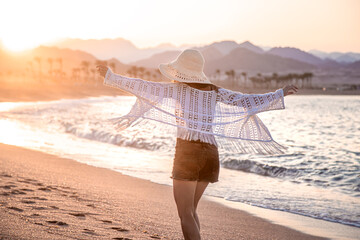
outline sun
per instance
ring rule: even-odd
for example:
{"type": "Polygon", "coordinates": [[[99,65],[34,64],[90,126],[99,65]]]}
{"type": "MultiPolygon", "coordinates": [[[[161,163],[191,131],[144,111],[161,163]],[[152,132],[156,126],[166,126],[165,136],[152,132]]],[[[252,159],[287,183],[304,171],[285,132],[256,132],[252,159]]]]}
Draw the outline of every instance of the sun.
{"type": "Polygon", "coordinates": [[[12,52],[19,52],[31,49],[41,44],[41,42],[34,39],[29,38],[31,39],[20,37],[15,37],[11,38],[6,38],[2,39],[2,44],[5,49],[12,52]]]}

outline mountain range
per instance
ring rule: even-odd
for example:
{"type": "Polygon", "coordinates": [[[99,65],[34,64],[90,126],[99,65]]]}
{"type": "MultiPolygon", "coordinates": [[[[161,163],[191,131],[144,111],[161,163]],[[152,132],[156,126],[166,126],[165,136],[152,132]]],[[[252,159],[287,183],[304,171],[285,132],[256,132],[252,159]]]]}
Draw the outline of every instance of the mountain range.
{"type": "Polygon", "coordinates": [[[80,39],[65,39],[56,43],[46,46],[55,46],[61,48],[67,48],[75,50],[79,50],[90,53],[99,59],[104,60],[109,59],[115,57],[120,61],[125,63],[129,63],[135,61],[152,56],[154,54],[165,51],[174,50],[180,50],[193,46],[185,45],[180,47],[176,47],[168,43],[164,43],[159,45],[155,47],[142,49],[136,47],[131,41],[121,38],[114,39],[103,39],[99,40],[95,39],[90,39],[86,40],[80,39]]]}
{"type": "MultiPolygon", "coordinates": [[[[262,72],[262,73],[298,71],[313,71],[317,70],[330,71],[338,69],[360,70],[358,67],[360,60],[349,63],[339,62],[329,58],[321,58],[309,53],[296,48],[286,47],[278,47],[272,48],[266,51],[248,41],[239,44],[233,41],[223,41],[200,47],[194,47],[202,52],[206,62],[205,71],[208,74],[212,74],[218,69],[224,71],[232,70],[241,71],[246,71],[250,73],[262,72]]],[[[132,65],[142,66],[150,68],[156,68],[161,63],[165,63],[175,59],[177,55],[182,51],[178,50],[172,50],[170,51],[165,51],[155,54],[150,57],[130,63],[132,65]]]]}
{"type": "MultiPolygon", "coordinates": [[[[151,56],[157,53],[168,51],[173,51],[177,50],[180,51],[192,47],[199,47],[204,48],[209,46],[213,46],[226,55],[236,48],[241,47],[246,48],[257,53],[271,52],[277,55],[281,55],[280,51],[289,51],[291,55],[294,54],[295,50],[301,51],[303,55],[310,54],[313,58],[309,63],[313,64],[313,61],[318,62],[319,59],[322,60],[328,59],[333,60],[339,63],[351,63],[360,60],[360,53],[349,52],[345,53],[337,52],[332,52],[328,53],[316,50],[311,50],[307,52],[295,48],[287,47],[276,47],[266,50],[264,49],[269,49],[264,47],[256,46],[248,41],[239,44],[234,41],[223,41],[201,46],[190,45],[190,44],[177,47],[169,43],[164,43],[154,47],[141,49],[135,46],[131,41],[121,38],[114,39],[100,39],[102,40],[90,39],[86,40],[80,39],[65,39],[63,40],[48,46],[56,46],[60,48],[68,48],[76,50],[81,50],[92,54],[99,59],[108,59],[114,57],[125,63],[134,62],[151,56]],[[314,56],[317,60],[313,59],[314,56]]],[[[310,58],[308,56],[304,58],[310,58]]]]}
{"type": "Polygon", "coordinates": [[[55,46],[42,46],[15,56],[11,55],[0,49],[0,72],[4,72],[30,69],[37,71],[39,67],[46,71],[53,67],[60,67],[59,59],[61,59],[61,68],[69,76],[75,68],[85,69],[87,65],[93,69],[99,60],[106,60],[108,64],[115,64],[117,73],[126,73],[132,66],[143,67],[154,74],[159,74],[156,70],[160,63],[166,63],[175,59],[184,48],[195,48],[202,52],[206,62],[204,71],[208,75],[215,74],[219,70],[223,72],[233,70],[238,73],[247,72],[249,76],[259,74],[271,74],[275,72],[282,74],[298,72],[312,72],[319,81],[335,83],[359,83],[360,63],[360,53],[326,53],[314,50],[310,52],[291,47],[277,47],[266,49],[255,45],[248,41],[241,43],[233,41],[221,41],[202,46],[183,45],[179,47],[169,44],[162,44],[155,47],[143,49],[138,48],[128,40],[119,38],[117,39],[91,40],[68,39],[59,43],[55,46]],[[49,59],[53,60],[52,64],[49,59]]]}

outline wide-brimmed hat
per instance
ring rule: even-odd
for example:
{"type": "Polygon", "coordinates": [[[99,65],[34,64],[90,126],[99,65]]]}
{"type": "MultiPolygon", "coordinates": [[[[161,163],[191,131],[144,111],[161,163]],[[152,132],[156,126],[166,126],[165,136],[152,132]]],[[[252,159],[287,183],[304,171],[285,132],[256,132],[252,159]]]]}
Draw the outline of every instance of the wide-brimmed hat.
{"type": "Polygon", "coordinates": [[[175,60],[167,64],[160,64],[159,69],[162,74],[168,78],[176,81],[190,83],[196,83],[211,84],[211,83],[206,76],[203,71],[204,65],[204,59],[200,51],[193,49],[187,49],[182,52],[175,60]]]}

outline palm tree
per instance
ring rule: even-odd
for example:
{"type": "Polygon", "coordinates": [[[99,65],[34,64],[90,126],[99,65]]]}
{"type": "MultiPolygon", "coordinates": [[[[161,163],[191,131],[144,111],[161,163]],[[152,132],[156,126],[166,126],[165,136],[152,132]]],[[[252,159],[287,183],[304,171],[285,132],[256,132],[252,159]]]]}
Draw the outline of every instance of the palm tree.
{"type": "Polygon", "coordinates": [[[89,70],[90,62],[88,61],[82,61],[81,64],[82,69],[84,73],[84,82],[86,82],[88,78],[89,74],[89,70]]]}
{"type": "Polygon", "coordinates": [[[98,84],[98,82],[96,80],[96,69],[95,68],[91,68],[90,71],[92,75],[92,78],[91,78],[95,86],[99,85],[98,84]]]}
{"type": "Polygon", "coordinates": [[[138,70],[137,66],[132,66],[130,69],[130,71],[132,75],[132,76],[136,78],[138,75],[138,70]]]}
{"type": "Polygon", "coordinates": [[[146,77],[147,78],[149,79],[151,76],[151,72],[150,71],[146,71],[144,74],[146,77]]]}
{"type": "Polygon", "coordinates": [[[266,89],[269,89],[270,88],[272,79],[273,79],[272,76],[265,76],[263,79],[263,81],[265,84],[266,89]]]}
{"type": "Polygon", "coordinates": [[[139,75],[140,78],[143,78],[145,70],[145,68],[143,67],[138,67],[139,75]]]}
{"type": "Polygon", "coordinates": [[[39,56],[35,57],[34,56],[34,60],[38,63],[38,68],[39,66],[38,70],[39,68],[38,73],[38,77],[40,83],[41,81],[41,77],[42,73],[41,68],[41,59],[42,61],[41,57],[37,57],[39,56]]]}
{"type": "Polygon", "coordinates": [[[246,72],[242,72],[241,74],[244,78],[244,88],[246,88],[247,77],[247,73],[246,72]]]}
{"type": "Polygon", "coordinates": [[[49,73],[50,77],[52,77],[53,69],[53,59],[52,58],[48,58],[47,61],[49,64],[49,73]]]}
{"type": "Polygon", "coordinates": [[[152,79],[155,80],[156,80],[158,75],[154,73],[153,75],[152,73],[152,79]]]}
{"type": "Polygon", "coordinates": [[[35,77],[35,74],[33,66],[33,62],[32,61],[28,61],[27,63],[29,67],[29,71],[30,69],[32,79],[36,78],[35,77]]]}
{"type": "Polygon", "coordinates": [[[314,74],[310,72],[306,72],[303,74],[304,80],[305,78],[306,85],[308,88],[312,88],[312,84],[311,82],[314,75],[314,74]]]}
{"type": "Polygon", "coordinates": [[[56,61],[58,64],[58,68],[56,72],[55,70],[56,76],[56,78],[60,78],[61,82],[62,82],[63,79],[61,79],[63,70],[63,61],[61,57],[57,58],[56,57],[56,61]]]}
{"type": "Polygon", "coordinates": [[[72,68],[72,73],[71,80],[75,83],[77,79],[76,78],[76,68],[72,68]]]}
{"type": "Polygon", "coordinates": [[[235,71],[233,70],[228,70],[230,71],[226,71],[225,73],[228,77],[228,81],[230,82],[230,86],[233,87],[234,87],[235,83],[234,85],[235,71]]]}
{"type": "Polygon", "coordinates": [[[216,69],[216,79],[219,80],[220,80],[221,73],[220,69],[216,69]]]}
{"type": "Polygon", "coordinates": [[[110,62],[112,63],[109,63],[110,68],[115,72],[116,72],[116,64],[114,62],[110,62]]]}
{"type": "Polygon", "coordinates": [[[130,77],[133,76],[133,73],[131,68],[126,71],[126,72],[130,77]]]}
{"type": "Polygon", "coordinates": [[[272,74],[271,81],[274,81],[275,82],[275,86],[278,87],[278,81],[277,81],[279,76],[278,73],[275,72],[272,74]]]}

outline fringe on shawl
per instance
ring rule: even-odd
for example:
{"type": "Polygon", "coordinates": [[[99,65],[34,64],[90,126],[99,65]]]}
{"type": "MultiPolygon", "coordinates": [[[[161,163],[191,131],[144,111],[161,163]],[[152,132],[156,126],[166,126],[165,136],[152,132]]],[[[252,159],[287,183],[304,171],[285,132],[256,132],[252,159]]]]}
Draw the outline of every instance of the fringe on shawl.
{"type": "Polygon", "coordinates": [[[239,153],[247,154],[249,153],[253,154],[270,155],[279,154],[283,154],[287,147],[283,146],[275,141],[274,140],[268,141],[245,140],[241,139],[218,138],[218,146],[223,149],[227,151],[234,151],[234,150],[239,153]]]}
{"type": "Polygon", "coordinates": [[[218,146],[217,142],[214,136],[210,134],[201,133],[196,131],[179,128],[177,132],[177,137],[182,139],[185,140],[199,140],[202,142],[204,142],[212,144],[216,146],[218,146]]]}
{"type": "MultiPolygon", "coordinates": [[[[266,155],[283,154],[287,147],[280,144],[273,140],[268,141],[236,139],[217,136],[210,134],[203,133],[192,130],[185,129],[179,128],[177,132],[177,137],[186,140],[200,140],[200,141],[212,144],[226,151],[235,152],[243,154],[255,154],[266,155]]],[[[140,128],[144,128],[148,124],[151,122],[154,123],[154,121],[149,119],[139,118],[130,118],[120,117],[118,118],[110,119],[111,123],[115,124],[117,130],[121,131],[129,127],[134,127],[137,125],[141,125],[140,128]]],[[[164,131],[168,132],[170,128],[171,130],[175,127],[167,124],[156,124],[157,131],[164,131]]]]}

